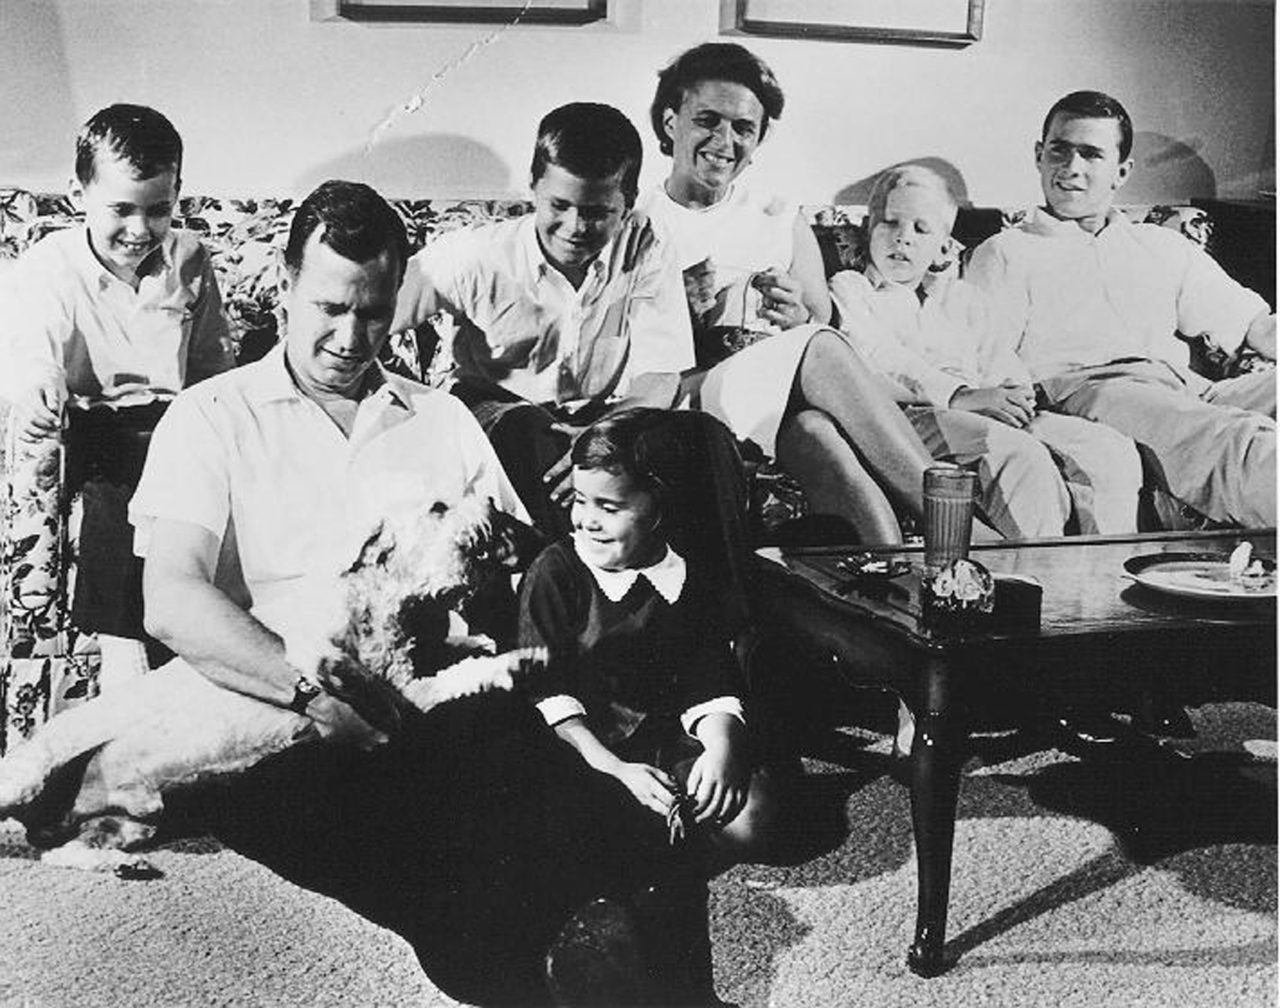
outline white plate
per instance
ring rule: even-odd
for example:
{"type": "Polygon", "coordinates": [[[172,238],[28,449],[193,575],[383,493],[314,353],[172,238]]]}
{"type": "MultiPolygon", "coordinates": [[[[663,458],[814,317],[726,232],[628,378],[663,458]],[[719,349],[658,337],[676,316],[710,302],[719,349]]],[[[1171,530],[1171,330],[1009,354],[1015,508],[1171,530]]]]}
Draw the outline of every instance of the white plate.
{"type": "Polygon", "coordinates": [[[1259,584],[1232,580],[1229,573],[1229,554],[1211,553],[1182,553],[1168,552],[1130,558],[1124,562],[1125,571],[1138,583],[1154,590],[1181,596],[1229,601],[1256,600],[1276,597],[1276,566],[1272,559],[1257,557],[1270,575],[1259,584]]]}

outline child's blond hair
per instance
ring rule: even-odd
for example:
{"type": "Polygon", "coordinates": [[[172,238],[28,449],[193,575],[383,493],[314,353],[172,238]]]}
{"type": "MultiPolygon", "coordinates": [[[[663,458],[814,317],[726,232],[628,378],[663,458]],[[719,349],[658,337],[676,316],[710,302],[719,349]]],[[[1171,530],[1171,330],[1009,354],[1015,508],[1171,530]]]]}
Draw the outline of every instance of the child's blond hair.
{"type": "Polygon", "coordinates": [[[958,202],[944,179],[932,169],[914,162],[895,166],[886,170],[877,177],[869,197],[867,229],[873,228],[883,220],[885,207],[890,194],[895,189],[906,186],[914,186],[932,189],[943,196],[948,210],[946,225],[948,232],[953,228],[958,208],[958,202]]]}

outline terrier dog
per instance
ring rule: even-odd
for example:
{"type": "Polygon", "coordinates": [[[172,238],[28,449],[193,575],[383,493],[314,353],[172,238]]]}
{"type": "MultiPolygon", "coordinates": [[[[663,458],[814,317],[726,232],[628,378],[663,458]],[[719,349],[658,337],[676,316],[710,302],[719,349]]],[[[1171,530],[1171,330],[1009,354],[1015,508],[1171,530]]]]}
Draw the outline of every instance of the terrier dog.
{"type": "MultiPolygon", "coordinates": [[[[129,877],[151,877],[159,872],[135,851],[154,839],[163,822],[165,794],[239,772],[286,748],[318,739],[315,723],[305,715],[217,686],[184,662],[175,661],[111,694],[100,696],[54,717],[29,740],[0,761],[0,816],[18,819],[46,862],[129,877]]],[[[344,700],[383,735],[394,734],[407,707],[425,711],[449,700],[488,690],[510,690],[517,679],[546,664],[543,649],[524,649],[500,655],[489,637],[450,635],[451,613],[464,606],[479,588],[513,569],[523,526],[472,495],[453,503],[437,502],[405,520],[382,522],[365,541],[355,561],[337,577],[317,579],[303,595],[314,617],[310,635],[285,641],[288,660],[328,692],[344,700]]]]}

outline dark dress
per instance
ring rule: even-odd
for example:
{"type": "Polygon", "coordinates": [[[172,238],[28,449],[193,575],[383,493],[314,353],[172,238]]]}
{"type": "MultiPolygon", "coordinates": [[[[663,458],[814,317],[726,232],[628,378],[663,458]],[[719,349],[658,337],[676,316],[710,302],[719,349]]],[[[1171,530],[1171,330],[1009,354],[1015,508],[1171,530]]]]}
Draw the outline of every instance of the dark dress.
{"type": "Polygon", "coordinates": [[[606,596],[567,539],[549,545],[530,568],[521,587],[519,634],[521,645],[546,645],[550,655],[548,674],[540,678],[535,700],[564,693],[574,697],[585,707],[587,725],[602,743],[624,759],[649,761],[669,769],[674,760],[697,747],[680,724],[680,715],[692,706],[718,697],[739,695],[738,674],[723,621],[721,601],[701,565],[689,563],[683,590],[674,604],[668,604],[644,576],[638,577],[625,596],[615,603],[606,596]]]}

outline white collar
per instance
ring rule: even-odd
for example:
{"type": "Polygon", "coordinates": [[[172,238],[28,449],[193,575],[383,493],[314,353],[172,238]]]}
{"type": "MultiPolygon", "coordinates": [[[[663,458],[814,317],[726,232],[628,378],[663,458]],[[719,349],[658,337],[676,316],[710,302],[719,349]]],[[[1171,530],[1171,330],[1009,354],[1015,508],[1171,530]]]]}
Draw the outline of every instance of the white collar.
{"type": "Polygon", "coordinates": [[[630,568],[614,571],[599,568],[585,558],[579,545],[577,532],[573,537],[573,545],[575,552],[607,598],[613,602],[621,601],[639,577],[644,576],[669,605],[675,603],[681,596],[687,573],[686,560],[668,546],[662,558],[652,565],[644,568],[630,568]]]}

